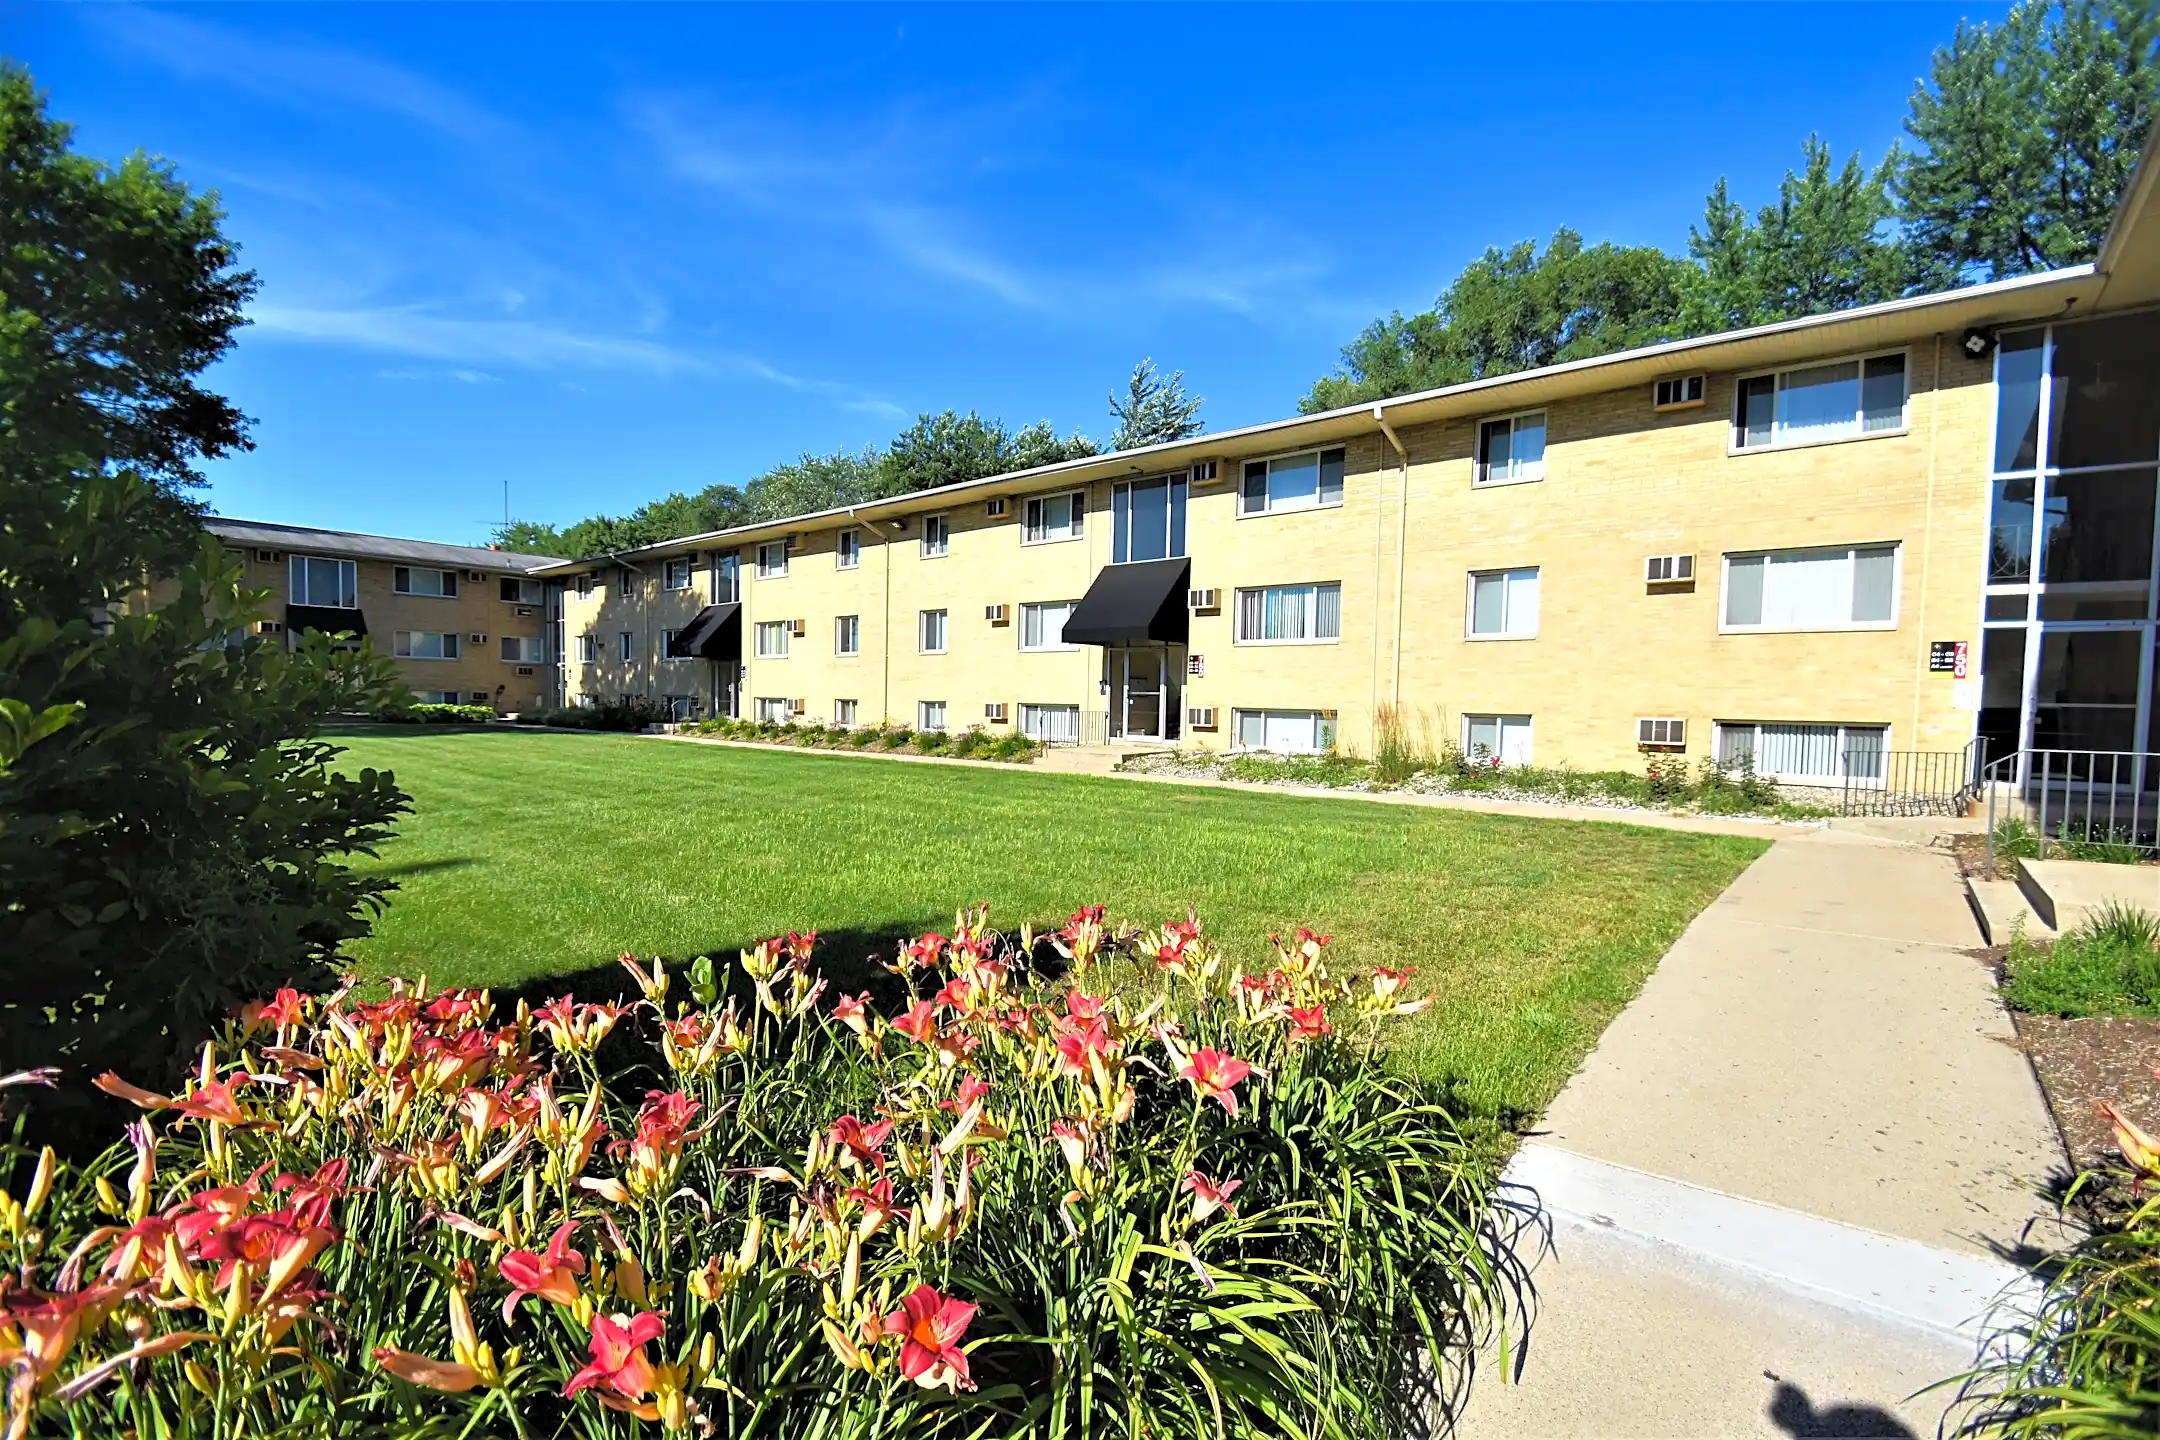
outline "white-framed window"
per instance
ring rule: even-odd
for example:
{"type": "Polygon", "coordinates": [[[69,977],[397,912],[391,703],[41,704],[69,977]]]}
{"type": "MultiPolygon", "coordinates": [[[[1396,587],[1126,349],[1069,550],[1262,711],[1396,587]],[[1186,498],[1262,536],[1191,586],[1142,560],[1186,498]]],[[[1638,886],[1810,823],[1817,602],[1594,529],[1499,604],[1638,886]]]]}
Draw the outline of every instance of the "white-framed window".
{"type": "Polygon", "coordinates": [[[623,662],[630,662],[634,657],[634,636],[632,631],[620,631],[618,635],[618,659],[623,662]]]}
{"type": "Polygon", "coordinates": [[[591,572],[582,573],[576,577],[576,593],[581,598],[590,597],[594,589],[595,578],[591,572]]]}
{"type": "Polygon", "coordinates": [[[947,649],[948,627],[948,613],[945,609],[921,610],[919,617],[918,638],[919,650],[923,653],[944,653],[947,649]]]}
{"type": "Polygon", "coordinates": [[[1044,744],[1078,744],[1080,737],[1080,707],[1076,705],[1043,705],[1023,703],[1020,707],[1019,727],[1022,734],[1028,738],[1044,744]]]}
{"type": "Polygon", "coordinates": [[[792,632],[791,621],[759,621],[755,627],[755,656],[759,658],[785,658],[789,653],[789,644],[792,632]]]}
{"type": "Polygon", "coordinates": [[[500,657],[503,662],[519,664],[541,664],[545,660],[544,640],[539,636],[502,636],[499,642],[500,657]]]}
{"type": "Polygon", "coordinates": [[[502,602],[525,605],[538,605],[544,601],[544,587],[542,581],[513,577],[499,577],[499,595],[502,602]]]}
{"type": "Polygon", "coordinates": [[[1310,710],[1240,709],[1234,711],[1234,735],[1236,748],[1281,753],[1317,753],[1332,750],[1335,744],[1335,718],[1332,712],[1310,710]]]}
{"type": "Polygon", "coordinates": [[[357,608],[356,566],[354,561],[292,554],[289,558],[289,602],[300,605],[336,608],[357,608]]]}
{"type": "Polygon", "coordinates": [[[616,567],[616,590],[622,595],[628,597],[639,590],[638,573],[627,565],[616,567]]]}
{"type": "Polygon", "coordinates": [[[832,715],[832,723],[836,726],[851,728],[857,725],[858,703],[855,699],[834,699],[832,715]]]}
{"type": "Polygon", "coordinates": [[[1248,461],[1244,463],[1238,512],[1243,516],[1339,505],[1343,502],[1346,450],[1341,447],[1248,461]]]}
{"type": "Polygon", "coordinates": [[[791,699],[784,697],[757,697],[754,702],[755,717],[760,723],[785,724],[791,722],[794,713],[791,699]]]}
{"type": "Polygon", "coordinates": [[[1734,450],[1752,450],[1814,443],[1903,430],[1907,425],[1908,381],[1906,352],[1893,351],[1741,377],[1737,384],[1731,444],[1734,450]]]}
{"type": "Polygon", "coordinates": [[[860,616],[851,614],[836,616],[834,636],[835,655],[855,655],[860,653],[861,633],[860,616]]]}
{"type": "Polygon", "coordinates": [[[660,658],[669,661],[693,658],[679,653],[677,648],[678,638],[681,632],[679,629],[664,629],[661,634],[660,658]]]}
{"type": "Polygon", "coordinates": [[[945,701],[918,701],[917,729],[925,731],[944,731],[947,727],[947,706],[945,701]]]}
{"type": "Polygon", "coordinates": [[[1033,497],[1026,500],[1023,513],[1023,544],[1050,543],[1084,538],[1085,491],[1073,491],[1066,493],[1033,497]]]}
{"type": "Polygon", "coordinates": [[[1112,494],[1112,563],[1118,564],[1184,556],[1189,471],[1166,476],[1114,484],[1112,494]]]}
{"type": "Polygon", "coordinates": [[[459,594],[457,571],[443,569],[394,566],[393,571],[393,591],[398,594],[442,598],[454,598],[459,594]]]}
{"type": "Polygon", "coordinates": [[[1900,546],[1891,544],[1728,554],[1724,558],[1721,622],[1723,632],[1895,629],[1900,546]]]}
{"type": "Polygon", "coordinates": [[[459,658],[461,636],[454,632],[419,632],[394,631],[393,650],[397,658],[429,660],[453,660],[459,658]]]}
{"type": "Polygon", "coordinates": [[[1284,644],[1333,642],[1340,640],[1341,612],[1341,587],[1338,581],[1327,583],[1248,588],[1236,590],[1236,644],[1284,644]]]}
{"type": "Polygon", "coordinates": [[[1842,784],[1847,778],[1878,782],[1883,778],[1887,748],[1887,726],[1820,723],[1718,721],[1715,726],[1714,754],[1719,765],[1733,769],[1749,764],[1758,775],[1786,782],[1842,784]]]}
{"type": "Polygon", "coordinates": [[[1024,651],[1071,651],[1081,649],[1079,645],[1066,642],[1063,637],[1064,626],[1078,606],[1077,601],[1023,603],[1020,608],[1020,625],[1019,648],[1024,651]]]}
{"type": "Polygon", "coordinates": [[[785,540],[759,543],[756,555],[757,578],[764,579],[784,577],[788,572],[789,546],[785,540]]]}
{"type": "Polygon", "coordinates": [[[690,589],[693,582],[693,567],[691,559],[686,557],[664,559],[663,566],[662,588],[669,591],[690,589]]]}
{"type": "Polygon", "coordinates": [[[861,533],[855,528],[843,528],[837,532],[835,546],[835,569],[847,570],[859,567],[861,559],[861,533]]]}
{"type": "Polygon", "coordinates": [[[1462,748],[1465,757],[1476,763],[1522,766],[1532,763],[1532,718],[1527,715],[1465,714],[1463,718],[1462,748]]]}
{"type": "Polygon", "coordinates": [[[580,663],[587,664],[594,664],[598,662],[599,650],[599,643],[597,635],[592,633],[585,633],[578,636],[578,651],[580,663]]]}
{"type": "Polygon", "coordinates": [[[1504,571],[1470,572],[1465,633],[1472,639],[1511,639],[1532,638],[1538,633],[1539,569],[1531,567],[1504,571]]]}
{"type": "Polygon", "coordinates": [[[1479,425],[1474,482],[1480,486],[1540,481],[1545,477],[1546,412],[1539,410],[1486,420],[1479,425]]]}
{"type": "Polygon", "coordinates": [[[920,554],[927,558],[942,557],[949,553],[950,530],[948,516],[940,514],[925,516],[920,543],[920,554]]]}
{"type": "Polygon", "coordinates": [[[455,705],[463,703],[464,697],[462,692],[455,690],[418,690],[414,692],[417,702],[422,704],[455,705]]]}

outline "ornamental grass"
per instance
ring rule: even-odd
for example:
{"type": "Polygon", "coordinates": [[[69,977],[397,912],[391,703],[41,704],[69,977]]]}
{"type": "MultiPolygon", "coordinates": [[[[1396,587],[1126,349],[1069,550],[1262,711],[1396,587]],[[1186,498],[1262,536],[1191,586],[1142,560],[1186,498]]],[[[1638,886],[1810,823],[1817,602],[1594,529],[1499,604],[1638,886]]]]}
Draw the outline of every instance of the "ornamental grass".
{"type": "Polygon", "coordinates": [[[1475,1345],[1504,1320],[1518,1272],[1490,1217],[1491,1177],[1441,1103],[1385,1067],[1378,1041],[1391,1016],[1421,1008],[1400,971],[1332,976],[1327,938],[1299,931],[1262,976],[1231,970],[1193,917],[1142,932],[1085,909],[1054,935],[999,935],[980,906],[896,950],[890,996],[828,995],[810,933],[758,943],[730,974],[623,959],[642,999],[498,1010],[486,993],[393,983],[386,992],[282,993],[238,1015],[181,1094],[155,1094],[108,1074],[98,1084],[142,1110],[121,1144],[82,1166],[16,1149],[0,1212],[0,1366],[8,1435],[1262,1436],[1380,1437],[1423,1427],[1462,1385],[1475,1345]]]}

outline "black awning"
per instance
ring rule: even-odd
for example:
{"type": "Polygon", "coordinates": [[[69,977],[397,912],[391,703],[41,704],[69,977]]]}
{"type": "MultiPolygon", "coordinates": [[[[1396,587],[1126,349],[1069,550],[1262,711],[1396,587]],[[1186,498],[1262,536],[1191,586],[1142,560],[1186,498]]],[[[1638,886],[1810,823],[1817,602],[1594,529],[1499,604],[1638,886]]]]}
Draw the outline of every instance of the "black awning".
{"type": "Polygon", "coordinates": [[[1189,558],[1178,558],[1108,565],[1100,571],[1064,627],[1063,638],[1069,644],[1109,645],[1147,642],[1185,644],[1190,634],[1185,591],[1189,574],[1189,558]]]}
{"type": "Polygon", "coordinates": [[[286,628],[292,631],[314,630],[327,633],[348,632],[362,637],[368,633],[363,613],[360,609],[292,604],[286,606],[286,628]]]}
{"type": "Polygon", "coordinates": [[[705,605],[689,624],[677,632],[670,648],[670,656],[677,658],[702,658],[724,661],[739,661],[742,657],[742,631],[739,602],[705,605]]]}

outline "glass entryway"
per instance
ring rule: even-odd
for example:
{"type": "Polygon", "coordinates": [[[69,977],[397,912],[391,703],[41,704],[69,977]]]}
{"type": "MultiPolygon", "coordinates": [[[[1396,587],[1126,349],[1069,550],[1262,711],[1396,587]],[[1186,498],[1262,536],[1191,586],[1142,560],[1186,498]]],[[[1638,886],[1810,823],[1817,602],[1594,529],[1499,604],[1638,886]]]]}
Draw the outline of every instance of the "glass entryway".
{"type": "Polygon", "coordinates": [[[1107,648],[1105,657],[1112,739],[1169,741],[1179,735],[1181,680],[1185,662],[1183,646],[1154,645],[1107,648]]]}

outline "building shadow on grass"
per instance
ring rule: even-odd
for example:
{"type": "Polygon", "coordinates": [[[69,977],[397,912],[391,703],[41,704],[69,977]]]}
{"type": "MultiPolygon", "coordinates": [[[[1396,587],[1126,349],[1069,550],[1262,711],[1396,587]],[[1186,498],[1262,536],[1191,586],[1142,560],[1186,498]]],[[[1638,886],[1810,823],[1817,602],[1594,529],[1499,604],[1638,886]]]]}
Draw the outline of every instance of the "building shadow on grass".
{"type": "Polygon", "coordinates": [[[464,868],[489,863],[477,857],[444,857],[433,859],[409,861],[375,868],[366,872],[370,877],[397,880],[423,874],[464,868]]]}

